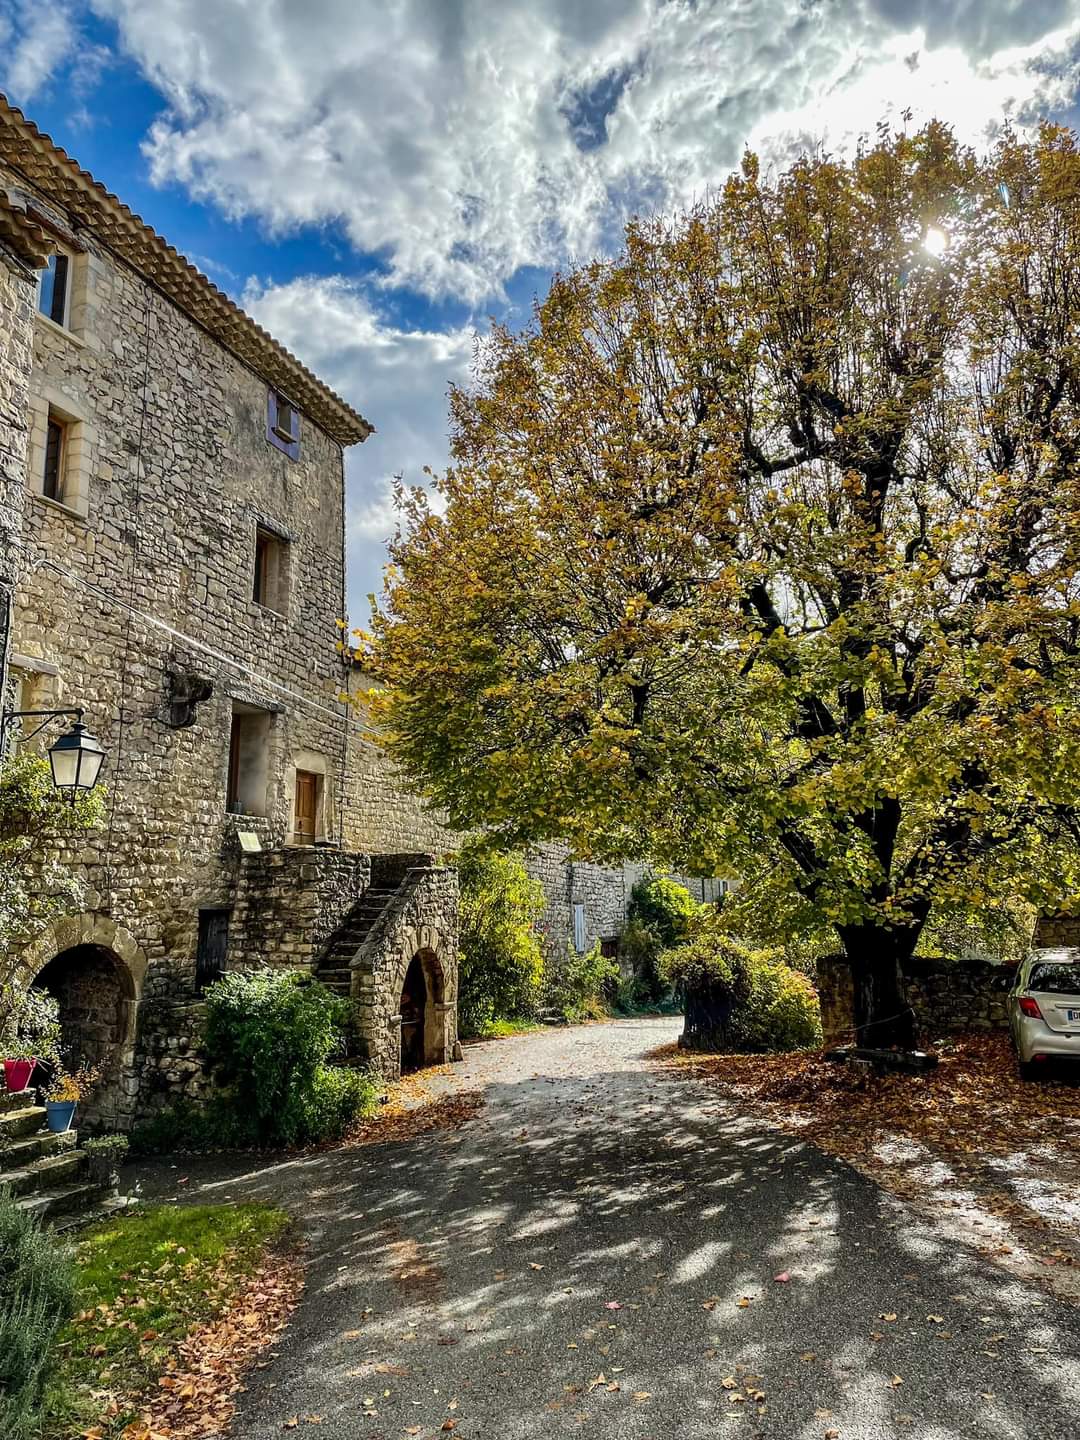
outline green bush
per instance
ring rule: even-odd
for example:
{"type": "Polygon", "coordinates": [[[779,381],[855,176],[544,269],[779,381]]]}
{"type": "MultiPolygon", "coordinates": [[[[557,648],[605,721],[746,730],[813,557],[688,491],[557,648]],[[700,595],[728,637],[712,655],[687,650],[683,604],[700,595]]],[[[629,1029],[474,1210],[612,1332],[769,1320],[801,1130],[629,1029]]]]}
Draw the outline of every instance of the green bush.
{"type": "Polygon", "coordinates": [[[49,1374],[52,1346],[59,1328],[74,1310],[74,1270],[68,1249],[4,1194],[0,1192],[0,1434],[7,1440],[30,1440],[39,1433],[40,1411],[49,1374]]]}
{"type": "Polygon", "coordinates": [[[822,1037],[819,1000],[808,978],[783,962],[781,951],[754,950],[738,942],[713,922],[700,925],[686,943],[664,953],[661,964],[662,976],[679,988],[684,998],[685,1024],[684,1043],[691,1048],[753,1052],[793,1050],[821,1045],[822,1037]]]}
{"type": "Polygon", "coordinates": [[[460,891],[459,989],[458,1014],[460,1031],[465,1036],[487,1033],[496,1021],[535,1016],[543,990],[544,968],[542,951],[536,925],[546,903],[541,883],[530,878],[520,857],[491,851],[479,840],[465,843],[457,859],[460,891]]]}
{"type": "Polygon", "coordinates": [[[666,877],[651,876],[638,881],[632,888],[628,917],[631,922],[637,921],[655,936],[662,950],[667,950],[683,942],[688,936],[692,923],[703,907],[693,898],[685,887],[666,877]]]}
{"type": "Polygon", "coordinates": [[[310,1140],[336,1140],[342,1137],[357,1118],[370,1112],[376,1104],[381,1088],[376,1078],[366,1071],[344,1066],[320,1066],[316,1068],[304,1112],[304,1129],[310,1140]]]}
{"type": "Polygon", "coordinates": [[[659,972],[660,957],[665,950],[683,942],[695,917],[702,908],[692,897],[687,889],[666,877],[648,877],[637,882],[632,889],[627,921],[619,940],[619,959],[623,976],[616,999],[616,1008],[628,1011],[657,1005],[669,989],[659,972]]]}
{"type": "Polygon", "coordinates": [[[568,1021],[574,1022],[589,1018],[600,1018],[608,1013],[608,1003],[614,996],[621,976],[617,960],[602,955],[599,942],[580,954],[568,941],[565,961],[557,971],[549,974],[546,997],[548,1006],[568,1021]]]}
{"type": "Polygon", "coordinates": [[[352,1008],[324,986],[294,972],[265,970],[230,974],[208,989],[204,1044],[208,1065],[219,1088],[204,1107],[182,1102],[139,1127],[132,1139],[142,1153],[180,1148],[200,1149],[295,1146],[339,1137],[351,1122],[374,1105],[378,1083],[364,1072],[328,1065],[329,1058],[342,1049],[344,1029],[352,1008]]]}

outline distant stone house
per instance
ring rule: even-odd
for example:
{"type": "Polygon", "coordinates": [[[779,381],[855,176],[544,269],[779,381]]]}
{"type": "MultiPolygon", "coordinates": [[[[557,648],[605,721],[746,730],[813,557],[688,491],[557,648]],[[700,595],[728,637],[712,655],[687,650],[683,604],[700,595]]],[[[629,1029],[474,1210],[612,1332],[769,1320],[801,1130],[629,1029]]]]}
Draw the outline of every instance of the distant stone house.
{"type": "Polygon", "coordinates": [[[202,990],[226,968],[267,964],[314,970],[355,1000],[368,1057],[384,1073],[452,1057],[456,1044],[456,888],[454,875],[413,846],[386,855],[366,825],[378,776],[351,770],[362,746],[341,696],[346,676],[335,623],[345,609],[343,450],[368,436],[370,425],[16,110],[0,100],[0,691],[8,711],[80,707],[106,751],[107,821],[69,861],[86,881],[85,911],[50,925],[4,962],[21,980],[56,994],[72,1052],[102,1063],[107,1080],[96,1101],[98,1122],[123,1125],[204,1083],[193,1040],[202,990]]]}

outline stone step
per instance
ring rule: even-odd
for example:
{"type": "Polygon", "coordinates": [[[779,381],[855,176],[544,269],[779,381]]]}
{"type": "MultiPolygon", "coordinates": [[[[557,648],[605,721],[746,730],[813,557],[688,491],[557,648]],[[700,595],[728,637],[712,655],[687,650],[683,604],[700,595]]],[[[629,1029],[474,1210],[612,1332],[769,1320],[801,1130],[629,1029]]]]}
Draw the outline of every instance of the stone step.
{"type": "Polygon", "coordinates": [[[28,1135],[41,1127],[45,1123],[46,1113],[44,1106],[38,1106],[31,1103],[0,1115],[0,1135],[8,1139],[14,1139],[28,1135]]]}
{"type": "Polygon", "coordinates": [[[34,1160],[48,1155],[61,1153],[74,1148],[76,1141],[76,1132],[72,1130],[62,1133],[53,1133],[46,1130],[41,1130],[0,1148],[0,1182],[5,1171],[21,1169],[34,1160]]]}
{"type": "Polygon", "coordinates": [[[34,1090],[13,1093],[0,1088],[0,1115],[16,1109],[21,1109],[34,1102],[34,1090]]]}
{"type": "Polygon", "coordinates": [[[352,972],[350,966],[342,967],[322,967],[318,972],[318,978],[325,984],[337,982],[351,983],[352,972]]]}
{"type": "Polygon", "coordinates": [[[43,1220],[94,1207],[110,1187],[97,1183],[83,1182],[39,1191],[19,1198],[15,1204],[43,1220]]]}
{"type": "Polygon", "coordinates": [[[0,1192],[19,1197],[45,1192],[58,1186],[70,1185],[80,1180],[87,1168],[86,1153],[76,1150],[50,1155],[35,1160],[20,1170],[6,1171],[0,1175],[0,1192]]]}

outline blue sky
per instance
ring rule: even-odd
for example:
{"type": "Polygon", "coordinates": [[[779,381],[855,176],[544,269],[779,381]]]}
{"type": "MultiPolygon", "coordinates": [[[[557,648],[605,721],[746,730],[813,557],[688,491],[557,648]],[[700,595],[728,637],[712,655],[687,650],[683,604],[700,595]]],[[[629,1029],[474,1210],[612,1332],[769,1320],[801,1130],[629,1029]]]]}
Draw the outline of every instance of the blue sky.
{"type": "Polygon", "coordinates": [[[389,486],[396,471],[420,484],[423,466],[445,464],[446,386],[467,380],[475,335],[493,317],[520,325],[556,266],[612,249],[629,212],[684,205],[720,183],[747,143],[778,165],[814,142],[842,151],[884,118],[940,116],[977,144],[1008,118],[1022,126],[1045,114],[1075,122],[1080,84],[1080,0],[0,0],[0,89],[364,413],[378,430],[348,461],[351,618],[363,623],[393,525],[389,486]]]}

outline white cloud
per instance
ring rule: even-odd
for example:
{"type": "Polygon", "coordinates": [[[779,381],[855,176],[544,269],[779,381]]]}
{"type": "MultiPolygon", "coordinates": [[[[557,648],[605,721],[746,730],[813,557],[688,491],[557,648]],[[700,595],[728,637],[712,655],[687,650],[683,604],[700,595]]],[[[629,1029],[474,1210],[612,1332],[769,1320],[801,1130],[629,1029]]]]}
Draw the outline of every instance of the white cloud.
{"type": "Polygon", "coordinates": [[[384,255],[391,284],[475,302],[492,295],[523,265],[547,267],[609,243],[628,207],[677,204],[721,180],[748,139],[773,159],[822,134],[836,147],[904,108],[952,121],[965,138],[976,139],[1001,119],[1067,104],[1075,92],[1078,0],[748,0],[387,0],[357,5],[354,0],[155,0],[92,0],[97,10],[116,19],[123,42],[170,101],[146,142],[152,173],[159,182],[177,181],[234,215],[256,215],[278,230],[308,223],[341,223],[358,251],[384,255]]]}
{"type": "Polygon", "coordinates": [[[78,30],[71,5],[58,1],[47,5],[38,0],[0,0],[0,88],[16,103],[26,104],[40,92],[57,69],[73,56],[77,43],[78,30]]]}
{"type": "Polygon", "coordinates": [[[362,288],[339,277],[309,277],[278,285],[249,282],[242,298],[245,309],[376,425],[376,433],[346,454],[351,610],[359,621],[366,617],[365,595],[379,587],[385,542],[393,532],[392,480],[401,473],[408,484],[424,483],[423,466],[439,471],[447,461],[446,395],[450,382],[467,380],[475,336],[471,325],[444,332],[403,328],[382,317],[362,288]]]}

